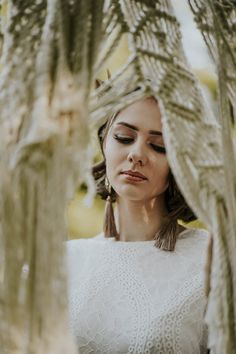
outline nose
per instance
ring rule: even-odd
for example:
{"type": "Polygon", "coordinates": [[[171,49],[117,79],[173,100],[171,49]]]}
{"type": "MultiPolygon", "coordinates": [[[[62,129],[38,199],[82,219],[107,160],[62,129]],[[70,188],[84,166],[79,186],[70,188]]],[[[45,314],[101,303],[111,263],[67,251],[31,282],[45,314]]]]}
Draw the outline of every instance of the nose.
{"type": "Polygon", "coordinates": [[[142,145],[137,143],[136,144],[131,146],[133,147],[131,148],[127,157],[128,161],[134,165],[138,164],[141,166],[145,165],[147,160],[147,158],[145,154],[144,147],[140,146],[142,145]]]}

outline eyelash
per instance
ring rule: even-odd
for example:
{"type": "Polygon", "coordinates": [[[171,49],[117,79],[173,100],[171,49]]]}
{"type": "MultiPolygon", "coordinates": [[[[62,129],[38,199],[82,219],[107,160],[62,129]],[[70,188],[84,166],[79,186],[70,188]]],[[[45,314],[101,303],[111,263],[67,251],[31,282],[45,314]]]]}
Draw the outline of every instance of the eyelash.
{"type": "MultiPolygon", "coordinates": [[[[121,137],[115,134],[114,137],[118,142],[123,144],[127,144],[131,143],[134,139],[133,138],[129,138],[121,137]]],[[[154,145],[156,144],[150,144],[151,147],[157,152],[162,153],[166,153],[166,151],[165,147],[154,145]]]]}

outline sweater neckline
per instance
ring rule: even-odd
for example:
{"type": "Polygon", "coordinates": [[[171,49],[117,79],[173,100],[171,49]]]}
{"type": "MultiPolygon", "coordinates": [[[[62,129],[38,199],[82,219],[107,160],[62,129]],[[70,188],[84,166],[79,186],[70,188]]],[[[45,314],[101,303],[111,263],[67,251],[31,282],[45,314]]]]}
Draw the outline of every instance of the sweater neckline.
{"type": "MultiPolygon", "coordinates": [[[[113,237],[105,238],[104,234],[102,232],[102,236],[104,240],[109,240],[107,241],[113,242],[115,243],[124,245],[124,244],[128,245],[149,244],[153,244],[157,241],[154,239],[150,240],[136,241],[120,241],[115,239],[115,237],[113,237]]],[[[199,231],[199,229],[195,228],[188,228],[179,233],[178,238],[177,236],[177,241],[182,238],[182,236],[191,231],[199,231]]]]}

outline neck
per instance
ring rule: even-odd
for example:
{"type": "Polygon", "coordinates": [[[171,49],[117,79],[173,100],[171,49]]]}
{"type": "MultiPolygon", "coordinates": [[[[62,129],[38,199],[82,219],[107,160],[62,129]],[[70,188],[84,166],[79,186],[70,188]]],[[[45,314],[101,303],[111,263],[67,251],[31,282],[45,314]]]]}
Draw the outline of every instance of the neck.
{"type": "Polygon", "coordinates": [[[167,211],[164,205],[164,194],[156,198],[145,202],[125,200],[121,198],[117,198],[115,214],[116,223],[118,232],[120,237],[120,241],[144,241],[153,240],[156,233],[159,231],[164,215],[166,215],[167,211]]]}

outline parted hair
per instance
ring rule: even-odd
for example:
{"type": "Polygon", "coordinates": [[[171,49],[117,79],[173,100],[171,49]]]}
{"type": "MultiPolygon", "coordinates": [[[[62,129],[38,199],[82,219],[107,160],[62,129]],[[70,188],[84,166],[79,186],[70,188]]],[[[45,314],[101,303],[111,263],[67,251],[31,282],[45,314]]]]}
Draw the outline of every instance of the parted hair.
{"type": "MultiPolygon", "coordinates": [[[[165,201],[168,213],[163,219],[160,229],[154,238],[156,247],[168,251],[174,251],[175,246],[178,235],[178,220],[181,220],[186,223],[197,219],[197,218],[185,200],[179,189],[170,168],[169,177],[169,184],[167,189],[165,192],[165,201]]],[[[109,197],[110,202],[116,202],[116,192],[112,187],[109,192],[105,184],[106,172],[106,165],[105,156],[103,150],[103,142],[107,134],[117,115],[117,113],[111,116],[98,130],[98,138],[103,156],[103,160],[92,167],[92,173],[96,183],[97,194],[105,201],[109,197]]],[[[118,234],[115,238],[119,239],[118,234]]],[[[108,237],[113,235],[104,235],[108,237]]]]}

